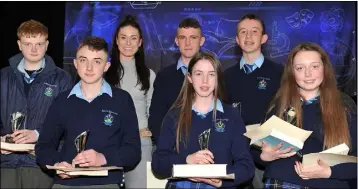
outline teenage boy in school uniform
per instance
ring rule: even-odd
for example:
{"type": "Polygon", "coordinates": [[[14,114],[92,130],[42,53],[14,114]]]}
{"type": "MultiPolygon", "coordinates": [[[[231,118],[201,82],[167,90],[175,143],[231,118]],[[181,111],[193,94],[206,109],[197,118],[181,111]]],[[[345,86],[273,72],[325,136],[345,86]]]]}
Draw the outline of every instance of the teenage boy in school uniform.
{"type": "MultiPolygon", "coordinates": [[[[29,20],[22,23],[17,30],[19,53],[9,59],[9,66],[1,69],[1,106],[0,111],[1,117],[0,121],[1,141],[5,142],[6,136],[13,137],[13,141],[18,144],[27,144],[36,143],[41,132],[41,128],[49,108],[53,101],[60,93],[69,89],[72,87],[71,77],[67,72],[57,67],[52,58],[46,54],[49,42],[48,39],[48,28],[39,22],[34,20],[29,20]],[[22,123],[17,131],[13,131],[11,124],[12,114],[17,112],[22,113],[24,116],[22,123]]],[[[32,153],[23,153],[1,150],[1,188],[48,188],[52,186],[53,176],[40,169],[36,162],[36,156],[32,153]]]]}
{"type": "MultiPolygon", "coordinates": [[[[236,40],[242,51],[243,55],[239,63],[226,70],[225,75],[226,93],[229,103],[238,108],[246,125],[261,123],[264,119],[267,108],[270,102],[280,85],[280,81],[283,70],[282,66],[264,57],[261,51],[261,46],[269,39],[265,31],[265,26],[263,21],[255,15],[251,14],[247,14],[242,17],[238,23],[236,40]]],[[[255,188],[262,188],[263,184],[262,179],[263,171],[256,169],[256,172],[253,184],[255,188]]],[[[260,165],[259,169],[263,169],[260,165]]]]}
{"type": "MultiPolygon", "coordinates": [[[[81,42],[77,50],[76,57],[74,64],[81,79],[72,89],[61,94],[51,107],[43,127],[43,134],[40,136],[39,141],[35,148],[38,159],[38,163],[42,166],[50,165],[70,167],[74,164],[79,164],[80,167],[89,166],[99,167],[104,165],[109,166],[131,167],[140,161],[141,153],[138,123],[133,101],[128,92],[111,86],[103,79],[103,75],[111,65],[108,61],[108,47],[107,43],[104,39],[97,37],[88,37],[81,42]],[[89,131],[89,135],[87,136],[86,149],[78,154],[74,144],[74,140],[78,135],[85,131],[89,131]],[[60,136],[64,134],[64,144],[60,152],[55,151],[60,140],[60,136]]],[[[106,177],[91,177],[83,176],[75,177],[64,174],[56,175],[53,188],[119,188],[123,180],[123,170],[111,170],[106,177]]]]}
{"type": "Polygon", "coordinates": [[[202,28],[200,24],[196,19],[192,18],[186,18],[180,22],[177,31],[175,42],[179,48],[181,55],[179,59],[176,64],[173,64],[159,71],[154,82],[154,89],[151,104],[149,111],[149,121],[148,119],[149,128],[152,133],[153,144],[155,145],[158,137],[159,136],[163,118],[170,108],[178,96],[182,86],[187,71],[188,65],[190,61],[195,54],[199,52],[200,48],[205,42],[205,38],[202,32],[202,28]]]}

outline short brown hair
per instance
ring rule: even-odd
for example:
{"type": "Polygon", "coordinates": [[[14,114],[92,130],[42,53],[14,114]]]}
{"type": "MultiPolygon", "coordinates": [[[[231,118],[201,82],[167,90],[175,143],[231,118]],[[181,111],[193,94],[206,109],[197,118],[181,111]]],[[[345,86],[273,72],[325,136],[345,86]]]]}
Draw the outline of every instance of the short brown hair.
{"type": "Polygon", "coordinates": [[[46,39],[47,41],[48,35],[48,29],[46,26],[39,22],[31,19],[22,23],[17,30],[17,35],[19,40],[20,39],[24,36],[29,37],[35,37],[39,35],[44,36],[46,39]]]}
{"type": "Polygon", "coordinates": [[[107,55],[108,53],[108,45],[106,41],[103,38],[95,36],[88,36],[80,42],[78,49],[77,47],[77,51],[78,51],[85,46],[89,46],[88,47],[90,50],[99,51],[103,50],[107,55]]]}

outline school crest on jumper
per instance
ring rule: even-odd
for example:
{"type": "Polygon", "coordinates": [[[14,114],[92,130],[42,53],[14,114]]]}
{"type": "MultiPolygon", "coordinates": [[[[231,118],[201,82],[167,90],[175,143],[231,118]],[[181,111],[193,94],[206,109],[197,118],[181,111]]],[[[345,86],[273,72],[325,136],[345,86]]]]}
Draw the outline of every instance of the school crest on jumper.
{"type": "Polygon", "coordinates": [[[119,114],[115,112],[110,110],[102,109],[103,114],[104,113],[108,113],[104,116],[104,120],[103,123],[107,126],[112,126],[114,122],[114,116],[116,116],[119,114]]]}
{"type": "Polygon", "coordinates": [[[45,95],[49,97],[52,97],[53,95],[53,89],[52,88],[48,86],[48,87],[45,88],[44,96],[45,95]]]}
{"type": "Polygon", "coordinates": [[[220,121],[216,123],[215,128],[216,131],[219,132],[224,132],[225,130],[225,125],[220,119],[220,121]]]}
{"type": "Polygon", "coordinates": [[[267,86],[267,82],[263,79],[259,81],[258,84],[258,89],[264,89],[265,90],[267,86]]]}
{"type": "Polygon", "coordinates": [[[104,124],[108,126],[112,126],[114,119],[113,115],[110,113],[106,115],[105,114],[104,120],[104,124]]]}

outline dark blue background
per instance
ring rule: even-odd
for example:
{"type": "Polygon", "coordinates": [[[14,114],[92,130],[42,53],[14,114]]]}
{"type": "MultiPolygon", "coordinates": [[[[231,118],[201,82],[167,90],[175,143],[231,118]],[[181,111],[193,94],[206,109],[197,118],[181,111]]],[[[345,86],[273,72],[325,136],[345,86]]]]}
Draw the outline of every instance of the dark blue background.
{"type": "Polygon", "coordinates": [[[137,15],[144,34],[144,42],[148,66],[156,72],[161,68],[176,62],[178,55],[178,49],[174,42],[177,27],[180,21],[186,17],[194,17],[201,23],[206,40],[203,49],[215,53],[223,63],[224,69],[238,62],[241,53],[235,41],[237,20],[246,13],[255,13],[264,20],[269,38],[263,49],[265,56],[280,64],[284,64],[288,54],[293,47],[299,43],[306,41],[318,43],[327,51],[335,68],[340,88],[351,96],[356,95],[356,48],[357,44],[356,35],[356,2],[264,2],[254,1],[252,2],[66,2],[66,14],[64,48],[64,68],[74,76],[76,75],[72,62],[79,42],[86,36],[93,35],[104,37],[111,47],[113,35],[120,19],[127,14],[137,15]]]}

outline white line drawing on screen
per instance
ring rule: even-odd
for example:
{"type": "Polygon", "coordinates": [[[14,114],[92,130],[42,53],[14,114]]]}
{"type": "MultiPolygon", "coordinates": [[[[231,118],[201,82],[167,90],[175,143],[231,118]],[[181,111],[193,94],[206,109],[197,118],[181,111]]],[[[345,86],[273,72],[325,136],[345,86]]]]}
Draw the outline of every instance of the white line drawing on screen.
{"type": "Polygon", "coordinates": [[[250,2],[248,6],[258,7],[261,6],[262,2],[260,1],[253,1],[251,2],[250,2]]]}
{"type": "Polygon", "coordinates": [[[160,4],[162,3],[158,1],[154,2],[142,1],[137,2],[139,1],[131,1],[133,2],[129,2],[132,8],[135,9],[154,9],[160,4]]]}
{"type": "Polygon", "coordinates": [[[275,21],[273,22],[272,31],[272,38],[268,40],[268,44],[269,44],[272,50],[271,49],[270,57],[273,58],[280,57],[289,54],[290,50],[290,41],[287,35],[283,33],[281,33],[278,29],[277,22],[275,21]]]}
{"type": "Polygon", "coordinates": [[[95,16],[94,16],[92,25],[100,29],[103,29],[108,27],[114,24],[118,21],[119,17],[117,15],[110,12],[104,12],[95,16]]]}
{"type": "Polygon", "coordinates": [[[166,50],[164,49],[161,41],[160,38],[161,35],[157,32],[156,26],[154,22],[152,14],[150,12],[148,18],[144,13],[140,13],[138,16],[138,20],[142,23],[143,23],[144,27],[142,28],[144,33],[142,34],[146,34],[147,38],[146,37],[145,47],[145,51],[152,51],[159,50],[154,46],[156,46],[155,39],[152,38],[152,34],[153,35],[157,38],[160,49],[165,54],[166,54],[166,50]],[[152,33],[153,32],[155,33],[152,33]]]}
{"type": "Polygon", "coordinates": [[[290,28],[299,29],[307,25],[311,22],[314,16],[314,13],[308,9],[303,9],[299,12],[295,12],[293,15],[286,17],[286,22],[292,27],[290,28]]]}
{"type": "MultiPolygon", "coordinates": [[[[354,46],[354,44],[348,44],[344,43],[343,41],[339,39],[334,39],[336,40],[322,40],[321,43],[324,50],[330,55],[331,63],[334,67],[338,83],[339,86],[343,85],[351,80],[356,78],[356,62],[355,53],[350,46],[354,46]]],[[[352,38],[352,43],[355,41],[356,36],[354,34],[352,38]]]]}
{"type": "Polygon", "coordinates": [[[344,10],[340,8],[331,8],[330,10],[322,12],[321,14],[320,21],[321,23],[320,28],[322,32],[334,32],[341,31],[343,27],[344,19],[344,10]]]}

